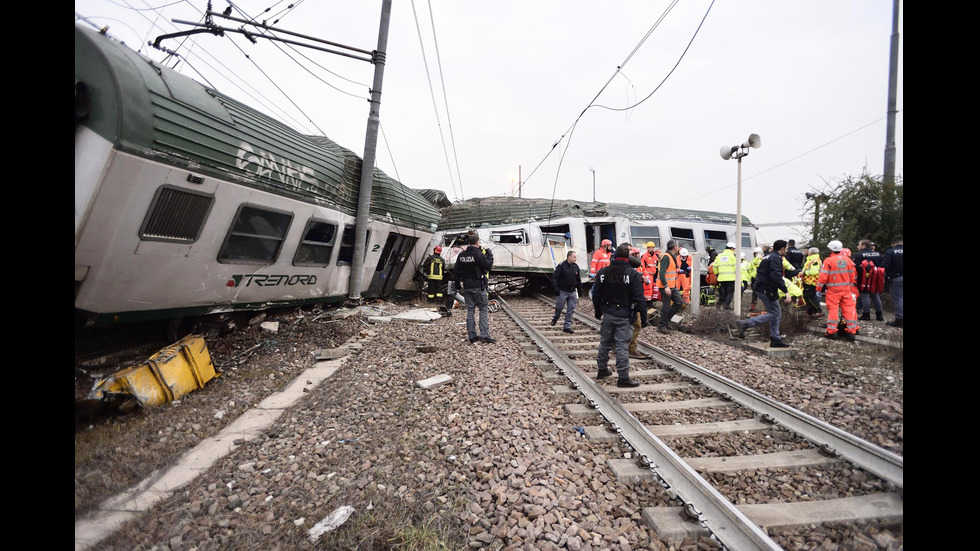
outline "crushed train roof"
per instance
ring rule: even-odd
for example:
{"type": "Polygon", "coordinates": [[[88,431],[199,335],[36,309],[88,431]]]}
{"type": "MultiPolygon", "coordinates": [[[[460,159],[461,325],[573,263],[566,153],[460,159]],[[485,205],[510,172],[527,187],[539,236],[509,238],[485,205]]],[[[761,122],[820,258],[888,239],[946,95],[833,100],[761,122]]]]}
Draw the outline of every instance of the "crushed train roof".
{"type": "MultiPolygon", "coordinates": [[[[643,206],[606,202],[585,202],[570,200],[511,197],[488,197],[463,200],[441,209],[440,229],[459,228],[475,228],[494,225],[519,224],[530,222],[545,222],[565,218],[599,218],[615,216],[625,216],[633,220],[682,220],[724,224],[736,224],[736,214],[649,206],[643,206]]],[[[754,226],[744,214],[741,221],[744,227],[754,226]]]]}

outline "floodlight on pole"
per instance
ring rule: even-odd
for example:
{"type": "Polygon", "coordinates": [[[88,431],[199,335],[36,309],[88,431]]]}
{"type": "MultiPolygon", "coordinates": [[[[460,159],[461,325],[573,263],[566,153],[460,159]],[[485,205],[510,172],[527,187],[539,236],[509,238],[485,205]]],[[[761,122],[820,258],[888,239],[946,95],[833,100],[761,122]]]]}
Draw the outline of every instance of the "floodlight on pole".
{"type": "Polygon", "coordinates": [[[723,160],[737,159],[738,163],[737,191],[736,238],[735,265],[734,298],[733,308],[737,318],[741,318],[741,257],[742,235],[741,186],[741,158],[749,154],[749,148],[760,148],[761,140],[758,134],[752,133],[745,142],[740,145],[721,147],[720,154],[723,160]]]}

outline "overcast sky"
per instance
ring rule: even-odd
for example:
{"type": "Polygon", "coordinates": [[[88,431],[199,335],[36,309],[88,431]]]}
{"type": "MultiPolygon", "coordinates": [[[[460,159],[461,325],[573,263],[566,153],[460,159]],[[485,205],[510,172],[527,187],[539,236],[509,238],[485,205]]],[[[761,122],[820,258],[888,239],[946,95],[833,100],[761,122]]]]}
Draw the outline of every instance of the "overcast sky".
{"type": "MultiPolygon", "coordinates": [[[[442,189],[452,199],[516,194],[517,182],[524,181],[521,196],[618,202],[736,213],[738,162],[720,158],[720,147],[740,144],[755,132],[763,144],[742,160],[741,212],[757,225],[803,221],[806,191],[828,191],[842,177],[883,173],[893,1],[885,0],[762,1],[572,0],[393,0],[380,111],[382,133],[378,142],[376,166],[409,187],[442,189]]],[[[239,33],[207,34],[161,40],[161,45],[182,55],[176,69],[306,133],[322,134],[363,156],[374,66],[364,61],[259,38],[254,45],[239,33]]],[[[301,0],[276,4],[245,0],[236,4],[232,16],[255,18],[279,29],[365,50],[378,48],[381,0],[301,0]]],[[[201,22],[207,3],[133,0],[75,0],[75,15],[160,62],[167,54],[146,45],[161,35],[194,28],[172,20],[201,22]]],[[[903,175],[903,81],[900,13],[895,175],[903,175]]],[[[803,226],[761,226],[760,239],[803,238],[803,226]]],[[[215,24],[236,30],[242,23],[215,18],[215,24]]],[[[230,4],[214,0],[213,9],[221,12],[230,4]]],[[[279,32],[279,37],[312,42],[279,32]]]]}

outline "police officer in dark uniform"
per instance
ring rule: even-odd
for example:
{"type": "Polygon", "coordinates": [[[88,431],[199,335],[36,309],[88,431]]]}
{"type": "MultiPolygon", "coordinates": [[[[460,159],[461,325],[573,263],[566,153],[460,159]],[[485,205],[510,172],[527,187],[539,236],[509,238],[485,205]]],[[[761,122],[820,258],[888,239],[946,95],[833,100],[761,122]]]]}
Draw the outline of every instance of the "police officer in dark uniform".
{"type": "Polygon", "coordinates": [[[489,331],[488,301],[487,290],[489,273],[492,268],[493,260],[492,251],[481,249],[479,236],[474,233],[467,237],[468,247],[457,256],[454,268],[454,274],[456,287],[461,289],[467,308],[467,317],[466,321],[469,343],[475,343],[481,341],[485,343],[493,343],[497,340],[490,336],[489,331]],[[477,330],[475,309],[479,309],[479,334],[477,330]]]}
{"type": "Polygon", "coordinates": [[[634,315],[645,307],[641,274],[634,268],[630,266],[629,259],[631,246],[627,242],[618,246],[610,265],[598,271],[592,290],[592,298],[596,318],[602,320],[597,358],[598,370],[597,378],[601,379],[613,375],[608,368],[610,350],[615,346],[616,366],[618,376],[617,387],[637,387],[639,383],[629,378],[629,346],[632,336],[634,315]]]}

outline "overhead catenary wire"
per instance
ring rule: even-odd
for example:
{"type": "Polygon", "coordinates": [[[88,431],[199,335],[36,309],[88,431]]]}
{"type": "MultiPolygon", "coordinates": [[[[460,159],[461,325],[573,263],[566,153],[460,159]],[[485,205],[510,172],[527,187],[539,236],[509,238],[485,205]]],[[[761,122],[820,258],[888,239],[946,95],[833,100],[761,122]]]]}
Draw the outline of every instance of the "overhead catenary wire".
{"type": "Polygon", "coordinates": [[[411,4],[422,56],[423,64],[425,68],[427,82],[429,86],[431,96],[438,129],[449,174],[454,196],[463,197],[461,186],[458,195],[456,189],[456,181],[453,174],[446,147],[445,138],[443,134],[435,94],[432,86],[432,82],[420,26],[418,20],[417,13],[414,0],[412,0],[411,4]]]}
{"type": "Polygon", "coordinates": [[[457,155],[454,136],[445,84],[444,73],[442,68],[441,57],[439,50],[433,13],[430,0],[428,3],[430,19],[433,35],[433,39],[436,55],[436,60],[438,65],[440,82],[445,106],[447,121],[449,127],[450,137],[450,142],[456,167],[456,172],[460,187],[460,195],[463,196],[462,178],[457,155]]]}
{"type": "MultiPolygon", "coordinates": [[[[743,183],[750,179],[763,174],[806,156],[860,131],[881,122],[888,117],[882,117],[824,143],[809,150],[768,168],[754,174],[742,178],[743,183]]],[[[694,198],[670,205],[669,208],[675,208],[691,202],[697,201],[714,194],[728,189],[738,184],[736,183],[728,184],[694,198]]]]}
{"type": "MultiPolygon", "coordinates": [[[[564,140],[566,135],[575,128],[578,122],[590,108],[594,106],[595,102],[610,84],[639,50],[660,24],[676,5],[679,0],[673,0],[667,7],[633,49],[619,65],[617,65],[616,69],[604,85],[600,89],[584,109],[579,114],[566,132],[561,135],[559,139],[555,141],[543,159],[528,176],[524,181],[519,184],[518,188],[512,195],[521,191],[526,183],[533,175],[541,165],[546,158],[553,152],[555,147],[564,140]]],[[[555,186],[553,190],[552,197],[557,189],[557,173],[556,178],[555,186]]],[[[714,0],[712,0],[705,15],[711,10],[714,0]]],[[[644,101],[652,96],[653,92],[643,100],[644,101]]],[[[664,80],[671,75],[669,73],[664,80]]],[[[560,162],[557,170],[560,170],[560,162]]],[[[696,31],[694,36],[698,35],[696,31]]],[[[684,58],[682,53],[681,59],[684,58]]],[[[695,37],[692,37],[692,42],[695,37]]],[[[681,62],[679,58],[678,63],[681,62]]],[[[567,153],[567,145],[566,150],[567,153]]]]}

